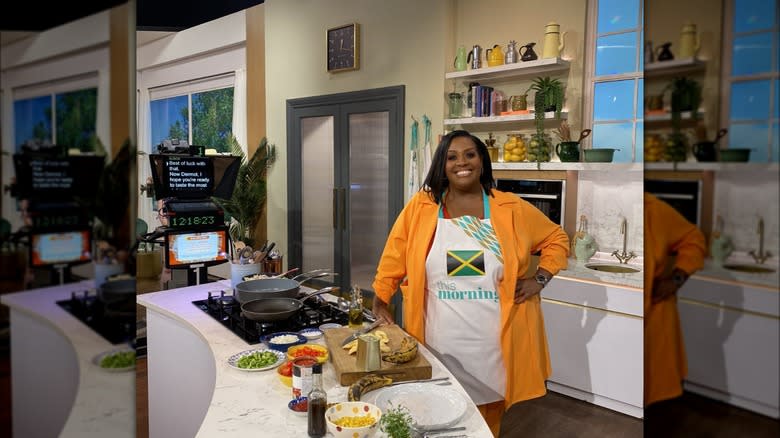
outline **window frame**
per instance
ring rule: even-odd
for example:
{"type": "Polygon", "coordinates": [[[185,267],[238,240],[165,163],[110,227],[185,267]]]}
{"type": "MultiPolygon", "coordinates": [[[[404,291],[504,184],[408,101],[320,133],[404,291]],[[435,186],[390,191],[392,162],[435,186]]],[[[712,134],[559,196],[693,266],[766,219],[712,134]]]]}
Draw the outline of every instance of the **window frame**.
{"type": "MultiPolygon", "coordinates": [[[[73,76],[60,78],[53,80],[22,85],[15,87],[11,90],[11,104],[13,139],[13,147],[15,151],[19,146],[17,143],[15,128],[15,121],[16,115],[13,107],[17,101],[32,99],[43,97],[49,97],[51,104],[52,111],[50,123],[51,123],[51,139],[52,144],[57,144],[57,111],[56,98],[58,95],[90,89],[96,89],[96,100],[95,104],[99,109],[100,101],[100,84],[98,71],[93,71],[73,76]]],[[[99,110],[96,116],[94,129],[95,135],[99,137],[99,110]]]]}
{"type": "Polygon", "coordinates": [[[723,42],[721,50],[722,59],[721,66],[721,108],[719,120],[722,127],[726,127],[731,131],[731,125],[748,125],[760,123],[767,124],[766,155],[767,162],[777,162],[780,157],[773,157],[772,142],[773,136],[780,139],[780,132],[774,133],[774,125],[779,123],[780,118],[772,116],[778,108],[774,108],[777,96],[780,91],[776,85],[776,81],[780,80],[780,62],[779,47],[780,43],[776,38],[772,38],[773,44],[772,51],[774,71],[747,75],[732,76],[732,55],[735,37],[771,33],[780,34],[780,23],[777,17],[777,9],[774,26],[766,30],[753,31],[740,33],[735,35],[734,20],[736,10],[735,6],[736,0],[726,0],[722,21],[723,33],[723,42]],[[732,120],[730,108],[731,100],[731,89],[733,84],[741,82],[757,81],[768,80],[770,88],[769,110],[766,119],[756,119],[732,120]]]}
{"type": "MultiPolygon", "coordinates": [[[[644,31],[643,27],[644,19],[644,0],[639,0],[637,27],[599,34],[598,27],[599,0],[588,0],[586,15],[585,49],[583,98],[585,102],[590,102],[590,105],[584,105],[583,112],[583,122],[587,122],[593,130],[596,125],[619,124],[632,123],[632,140],[631,149],[632,163],[643,162],[643,156],[637,156],[637,123],[644,123],[644,112],[638,95],[639,81],[644,79],[642,52],[644,44],[644,31]],[[636,32],[637,45],[635,63],[638,69],[634,72],[599,76],[595,74],[597,52],[597,42],[599,37],[622,34],[636,32]],[[633,80],[633,92],[634,106],[633,117],[628,119],[612,119],[605,121],[594,121],[595,93],[596,83],[624,81],[622,80],[633,80]]],[[[593,134],[587,140],[592,148],[593,134]]]]}
{"type": "MultiPolygon", "coordinates": [[[[188,117],[188,144],[192,144],[193,129],[192,118],[192,95],[196,94],[220,89],[231,88],[235,91],[235,72],[229,72],[166,85],[149,88],[149,102],[170,98],[183,96],[187,95],[188,117]]],[[[151,108],[150,110],[150,124],[151,122],[151,108]]],[[[152,148],[156,145],[151,144],[152,148]]]]}

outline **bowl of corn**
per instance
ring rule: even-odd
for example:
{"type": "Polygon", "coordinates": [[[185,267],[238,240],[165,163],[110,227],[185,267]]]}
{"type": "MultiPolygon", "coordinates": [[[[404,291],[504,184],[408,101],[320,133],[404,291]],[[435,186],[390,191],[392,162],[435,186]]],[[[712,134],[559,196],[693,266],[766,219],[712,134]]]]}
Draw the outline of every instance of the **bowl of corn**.
{"type": "Polygon", "coordinates": [[[336,438],[371,437],[379,430],[379,424],[382,414],[381,409],[375,405],[367,402],[358,401],[356,402],[341,402],[329,407],[325,414],[328,431],[333,434],[336,438]]]}

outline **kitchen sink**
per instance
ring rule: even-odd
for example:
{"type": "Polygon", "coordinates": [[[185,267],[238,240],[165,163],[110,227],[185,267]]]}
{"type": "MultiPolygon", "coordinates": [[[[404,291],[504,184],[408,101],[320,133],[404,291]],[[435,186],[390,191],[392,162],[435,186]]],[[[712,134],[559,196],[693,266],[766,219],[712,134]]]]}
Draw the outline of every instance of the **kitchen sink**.
{"type": "Polygon", "coordinates": [[[636,273],[641,271],[641,269],[633,267],[626,265],[604,264],[600,263],[590,263],[585,265],[589,269],[603,272],[618,273],[636,273]]]}
{"type": "Polygon", "coordinates": [[[753,273],[771,273],[777,270],[770,267],[757,265],[747,264],[724,264],[723,268],[730,270],[742,272],[753,273]]]}

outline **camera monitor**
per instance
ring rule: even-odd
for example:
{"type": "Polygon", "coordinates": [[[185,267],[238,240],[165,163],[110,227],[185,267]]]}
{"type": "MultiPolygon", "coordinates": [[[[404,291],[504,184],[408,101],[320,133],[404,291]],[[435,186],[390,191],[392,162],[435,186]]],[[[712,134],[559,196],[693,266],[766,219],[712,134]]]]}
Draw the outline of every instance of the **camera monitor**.
{"type": "Polygon", "coordinates": [[[99,181],[105,164],[105,156],[74,156],[58,157],[41,155],[21,154],[14,154],[13,159],[18,197],[24,199],[52,200],[71,199],[78,197],[86,199],[94,199],[96,195],[99,181]]]}
{"type": "Polygon", "coordinates": [[[84,263],[91,261],[91,231],[86,230],[81,230],[61,232],[35,233],[31,234],[30,239],[31,246],[30,257],[30,265],[33,267],[41,267],[57,265],[72,265],[84,263]]]}
{"type": "Polygon", "coordinates": [[[169,268],[187,268],[193,265],[206,266],[216,265],[228,261],[227,255],[228,247],[228,235],[226,227],[220,227],[213,230],[196,232],[187,230],[168,231],[165,236],[165,265],[169,268]]]}
{"type": "Polygon", "coordinates": [[[221,198],[231,198],[241,162],[240,157],[232,156],[203,156],[181,155],[151,154],[150,159],[152,178],[157,199],[173,198],[182,199],[202,199],[214,196],[221,198]]]}

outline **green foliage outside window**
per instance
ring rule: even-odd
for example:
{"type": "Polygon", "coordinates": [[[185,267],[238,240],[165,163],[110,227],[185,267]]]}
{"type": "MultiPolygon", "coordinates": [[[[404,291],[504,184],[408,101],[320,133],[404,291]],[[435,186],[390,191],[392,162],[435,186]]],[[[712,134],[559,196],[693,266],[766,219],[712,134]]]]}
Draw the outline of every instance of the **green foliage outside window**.
{"type": "Polygon", "coordinates": [[[207,148],[213,148],[220,152],[231,152],[231,143],[233,111],[233,87],[192,94],[192,123],[193,127],[192,144],[205,146],[207,148]]]}

